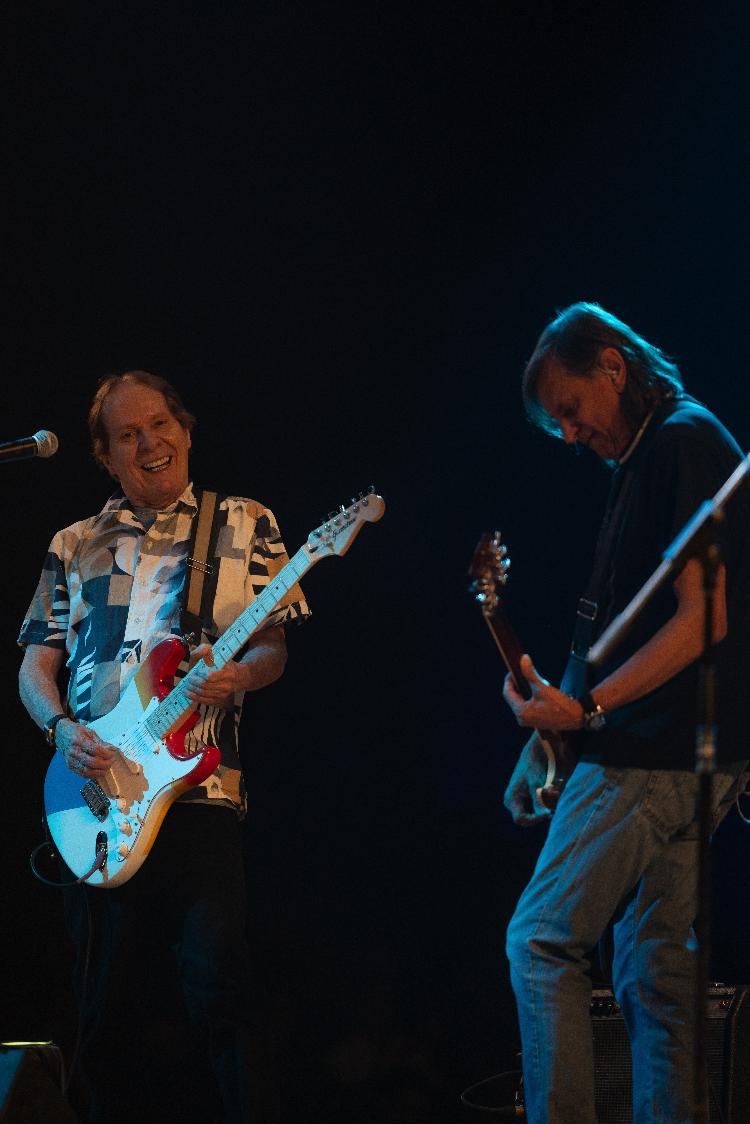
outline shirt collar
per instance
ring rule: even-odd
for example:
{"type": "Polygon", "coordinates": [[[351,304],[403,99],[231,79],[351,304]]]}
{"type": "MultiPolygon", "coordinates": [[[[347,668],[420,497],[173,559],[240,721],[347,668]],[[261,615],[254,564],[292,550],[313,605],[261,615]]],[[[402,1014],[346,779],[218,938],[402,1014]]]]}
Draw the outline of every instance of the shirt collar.
{"type": "MultiPolygon", "coordinates": [[[[97,517],[97,521],[110,513],[125,512],[132,514],[133,510],[133,504],[119,487],[108,499],[97,517]]],[[[171,513],[177,511],[187,511],[194,515],[198,508],[194,493],[192,483],[189,482],[186,488],[174,503],[165,508],[163,513],[171,513]]]]}
{"type": "Polygon", "coordinates": [[[618,467],[623,466],[633,453],[640,442],[645,432],[655,413],[655,406],[647,415],[630,443],[624,452],[618,459],[616,463],[618,467]]]}

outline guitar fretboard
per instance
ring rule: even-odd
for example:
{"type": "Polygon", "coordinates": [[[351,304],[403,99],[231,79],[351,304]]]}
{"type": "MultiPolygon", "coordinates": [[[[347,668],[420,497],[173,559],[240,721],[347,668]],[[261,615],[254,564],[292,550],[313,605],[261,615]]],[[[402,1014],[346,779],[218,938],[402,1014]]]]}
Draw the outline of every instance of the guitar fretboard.
{"type": "MultiPolygon", "coordinates": [[[[213,669],[220,669],[224,667],[268,618],[286,594],[304,575],[318,559],[312,555],[312,548],[306,543],[289,561],[262,592],[217,640],[212,647],[213,669]]],[[[195,703],[189,698],[187,691],[198,669],[206,666],[202,659],[188,672],[147,718],[145,722],[151,735],[161,741],[195,709],[195,703]]]]}

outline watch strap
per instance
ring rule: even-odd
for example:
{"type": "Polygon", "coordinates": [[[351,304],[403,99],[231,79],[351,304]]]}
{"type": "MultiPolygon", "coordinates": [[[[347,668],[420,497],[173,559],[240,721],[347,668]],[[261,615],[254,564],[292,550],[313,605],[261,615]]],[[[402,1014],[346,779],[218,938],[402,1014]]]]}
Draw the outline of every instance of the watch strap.
{"type": "Polygon", "coordinates": [[[606,717],[604,709],[593,698],[590,692],[586,692],[578,698],[583,710],[583,727],[590,731],[597,731],[603,728],[606,724],[606,717]]]}
{"type": "Polygon", "coordinates": [[[50,718],[43,728],[43,732],[48,745],[52,748],[56,748],[56,729],[58,722],[68,716],[64,713],[60,712],[50,718]]]}

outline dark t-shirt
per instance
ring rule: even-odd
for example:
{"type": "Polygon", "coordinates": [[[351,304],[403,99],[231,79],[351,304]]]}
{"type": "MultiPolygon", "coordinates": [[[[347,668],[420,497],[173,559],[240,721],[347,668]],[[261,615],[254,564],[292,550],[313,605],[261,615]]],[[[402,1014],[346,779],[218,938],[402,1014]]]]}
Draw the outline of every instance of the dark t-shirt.
{"type": "MultiPolygon", "coordinates": [[[[627,476],[631,476],[599,593],[598,634],[627,606],[661,561],[665,550],[706,499],[712,498],[743,458],[738,445],[717,418],[695,401],[687,397],[660,406],[628,462],[615,470],[607,508],[611,511],[627,476]]],[[[605,730],[582,736],[580,748],[582,760],[650,768],[694,768],[699,692],[697,661],[653,692],[609,714],[605,730]]],[[[726,504],[722,549],[727,571],[728,636],[716,647],[718,754],[720,762],[741,761],[749,756],[744,725],[743,692],[748,691],[747,670],[750,666],[750,485],[745,484],[726,504]]],[[[677,604],[670,580],[650,601],[617,651],[594,675],[599,682],[637,650],[674,614],[677,604]]]]}

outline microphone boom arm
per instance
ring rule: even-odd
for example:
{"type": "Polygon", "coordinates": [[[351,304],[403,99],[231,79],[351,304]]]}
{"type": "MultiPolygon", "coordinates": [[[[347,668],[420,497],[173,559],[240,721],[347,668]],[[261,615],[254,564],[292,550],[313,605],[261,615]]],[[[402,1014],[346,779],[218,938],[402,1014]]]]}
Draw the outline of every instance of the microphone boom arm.
{"type": "Polygon", "coordinates": [[[750,471],[750,453],[740,463],[711,500],[705,501],[683,527],[663,554],[663,560],[626,607],[611,623],[589,650],[587,661],[593,668],[601,664],[622,641],[634,621],[651,598],[674,572],[681,567],[686,559],[698,553],[703,540],[724,517],[723,507],[743,482],[750,471]]]}

